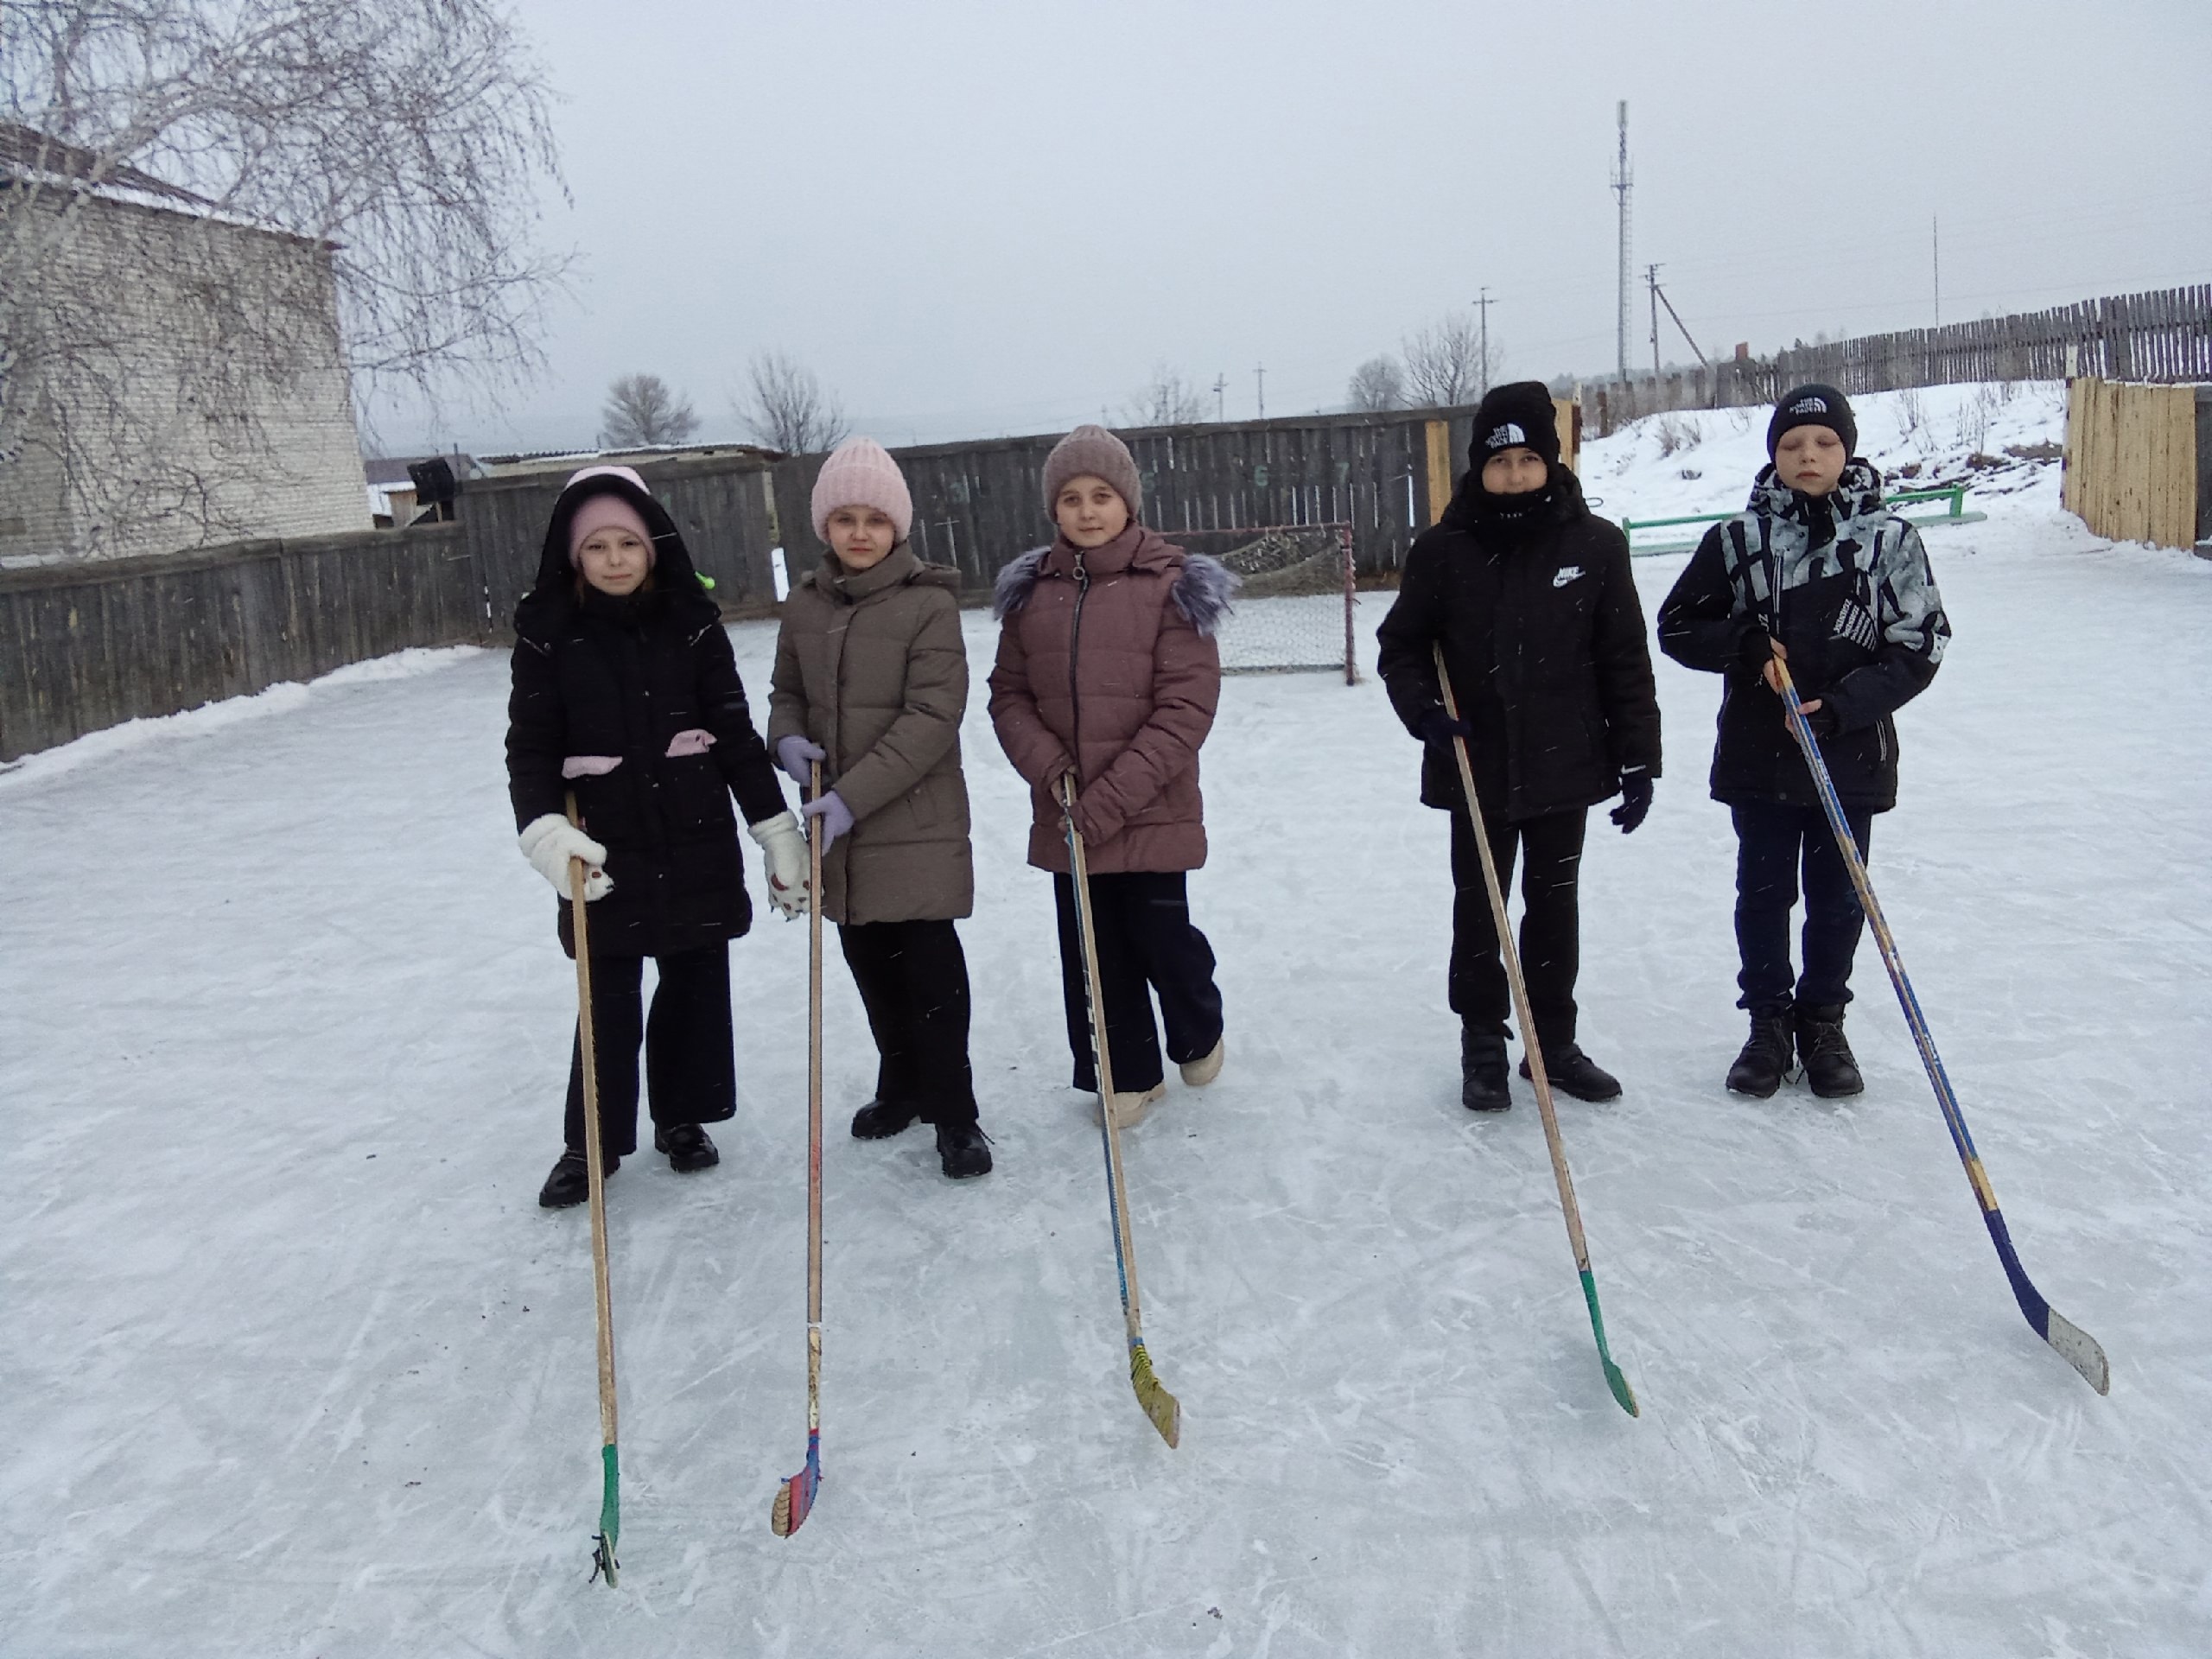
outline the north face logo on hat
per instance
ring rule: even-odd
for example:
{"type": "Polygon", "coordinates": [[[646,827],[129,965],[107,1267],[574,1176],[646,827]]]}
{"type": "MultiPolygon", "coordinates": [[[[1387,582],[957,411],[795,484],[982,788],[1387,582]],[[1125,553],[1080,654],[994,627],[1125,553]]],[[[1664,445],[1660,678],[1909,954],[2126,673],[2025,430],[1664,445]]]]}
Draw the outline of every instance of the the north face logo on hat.
{"type": "Polygon", "coordinates": [[[1485,441],[1485,448],[1494,450],[1528,444],[1525,431],[1520,424],[1509,422],[1494,429],[1485,441]]]}
{"type": "Polygon", "coordinates": [[[1818,397],[1808,397],[1793,404],[1789,411],[1791,415],[1826,414],[1829,412],[1828,406],[1824,399],[1818,397]]]}

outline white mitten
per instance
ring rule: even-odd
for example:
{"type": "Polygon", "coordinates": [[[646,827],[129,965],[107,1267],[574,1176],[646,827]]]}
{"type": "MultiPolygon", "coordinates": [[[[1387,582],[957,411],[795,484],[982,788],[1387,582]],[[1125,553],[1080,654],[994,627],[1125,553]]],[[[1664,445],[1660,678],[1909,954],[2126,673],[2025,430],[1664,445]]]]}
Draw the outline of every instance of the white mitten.
{"type": "Polygon", "coordinates": [[[587,863],[585,893],[588,902],[597,900],[613,890],[613,883],[602,867],[607,855],[607,849],[560,815],[549,813],[532,820],[520,833],[518,842],[524,857],[564,899],[570,897],[569,860],[580,857],[587,863]]]}
{"type": "Polygon", "coordinates": [[[810,899],[809,880],[810,862],[807,844],[792,814],[787,810],[771,818],[747,825],[747,832],[764,851],[771,902],[788,919],[805,913],[810,899]]]}

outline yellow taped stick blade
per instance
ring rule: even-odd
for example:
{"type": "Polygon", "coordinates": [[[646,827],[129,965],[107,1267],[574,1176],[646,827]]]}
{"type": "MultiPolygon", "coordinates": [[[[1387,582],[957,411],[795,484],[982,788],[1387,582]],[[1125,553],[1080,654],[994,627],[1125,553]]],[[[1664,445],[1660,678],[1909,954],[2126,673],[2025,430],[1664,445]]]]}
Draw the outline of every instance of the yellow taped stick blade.
{"type": "Polygon", "coordinates": [[[1175,1449],[1179,1444],[1180,1407],[1177,1399],[1161,1385],[1153,1370],[1147,1355],[1141,1341],[1131,1349],[1130,1379],[1141,1410],[1169,1446],[1175,1449]]]}

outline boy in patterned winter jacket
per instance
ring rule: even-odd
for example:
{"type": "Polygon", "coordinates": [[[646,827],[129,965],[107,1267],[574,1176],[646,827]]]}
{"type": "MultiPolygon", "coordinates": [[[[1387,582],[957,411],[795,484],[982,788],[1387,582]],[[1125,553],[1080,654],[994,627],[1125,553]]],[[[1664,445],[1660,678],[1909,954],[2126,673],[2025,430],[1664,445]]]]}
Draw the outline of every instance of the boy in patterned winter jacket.
{"type": "Polygon", "coordinates": [[[1686,667],[1721,673],[1724,683],[1710,790],[1731,810],[1738,842],[1735,922],[1741,964],[1739,1006],[1750,1014],[1751,1035],[1726,1079],[1730,1090],[1762,1098],[1773,1096],[1796,1055],[1816,1096],[1857,1095],[1864,1085],[1842,1030],[1850,969],[1865,918],[1803,757],[1788,729],[1774,659],[1786,660],[1862,858],[1867,852],[1872,815],[1895,806],[1898,746],[1892,713],[1931,683],[1951,632],[1918,532],[1883,505],[1880,474],[1854,453],[1858,431],[1847,398],[1833,387],[1808,384],[1781,399],[1768,430],[1770,464],[1759,472],[1745,512],[1709,530],[1658,613],[1661,649],[1686,667]],[[1802,865],[1805,905],[1802,972],[1793,980],[1789,932],[1802,865]]]}

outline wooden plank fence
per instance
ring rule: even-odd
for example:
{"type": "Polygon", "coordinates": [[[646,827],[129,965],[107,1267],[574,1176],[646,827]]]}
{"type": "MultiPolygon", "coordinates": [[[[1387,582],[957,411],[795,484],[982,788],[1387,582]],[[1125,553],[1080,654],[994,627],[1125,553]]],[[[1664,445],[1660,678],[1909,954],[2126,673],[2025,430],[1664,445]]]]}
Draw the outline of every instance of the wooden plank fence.
{"type": "Polygon", "coordinates": [[[2141,541],[2168,547],[2190,548],[2202,537],[2199,389],[2190,386],[2121,385],[2083,377],[2069,383],[2063,500],[2095,534],[2115,540],[2141,541]]]}
{"type": "Polygon", "coordinates": [[[485,637],[484,593],[460,526],[452,525],[248,543],[176,555],[0,572],[0,761],[46,748],[132,718],[163,715],[320,674],[407,647],[466,642],[485,637]]]}
{"type": "Polygon", "coordinates": [[[1585,387],[1583,399],[1601,436],[1640,416],[1669,410],[1770,404],[1794,385],[1813,381],[1832,384],[1848,394],[1977,381],[2090,378],[2166,384],[2212,380],[2212,283],[2088,301],[2044,311],[1789,348],[1769,359],[1728,359],[1711,366],[1585,387]]]}
{"type": "MultiPolygon", "coordinates": [[[[550,511],[569,474],[567,469],[471,480],[462,489],[456,524],[213,548],[157,557],[0,572],[0,761],[16,758],[134,717],[168,714],[415,645],[508,640],[513,605],[535,580],[550,511]]],[[[1134,430],[1125,435],[1144,474],[1148,519],[1167,531],[1249,524],[1351,522],[1358,568],[1371,577],[1395,570],[1412,539],[1448,498],[1471,435],[1471,407],[1134,430]]],[[[747,454],[669,457],[638,469],[675,520],[728,616],[767,616],[775,609],[772,550],[782,543],[794,575],[817,557],[808,499],[823,456],[769,461],[747,454]]],[[[917,500],[916,549],[963,571],[970,599],[982,600],[1002,564],[1048,538],[1040,477],[1056,435],[896,450],[917,500]]]]}

